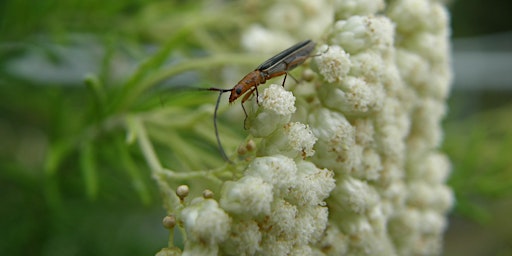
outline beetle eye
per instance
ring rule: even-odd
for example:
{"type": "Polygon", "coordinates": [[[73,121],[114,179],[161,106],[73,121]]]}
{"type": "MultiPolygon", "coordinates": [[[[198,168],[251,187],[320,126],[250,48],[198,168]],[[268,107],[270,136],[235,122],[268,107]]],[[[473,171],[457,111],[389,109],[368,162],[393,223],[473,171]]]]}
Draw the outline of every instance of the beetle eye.
{"type": "Polygon", "coordinates": [[[235,89],[236,94],[238,95],[242,93],[242,89],[240,88],[236,88],[238,89],[235,89]]]}

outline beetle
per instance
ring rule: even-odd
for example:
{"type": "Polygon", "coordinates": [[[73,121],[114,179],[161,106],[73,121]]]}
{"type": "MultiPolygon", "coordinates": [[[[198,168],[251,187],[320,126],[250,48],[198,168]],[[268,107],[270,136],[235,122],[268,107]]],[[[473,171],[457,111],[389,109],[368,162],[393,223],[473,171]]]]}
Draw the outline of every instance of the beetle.
{"type": "MultiPolygon", "coordinates": [[[[230,92],[229,103],[233,102],[244,95],[241,101],[242,108],[247,120],[247,113],[243,104],[256,91],[256,100],[258,100],[258,86],[265,83],[269,79],[283,75],[285,75],[282,85],[284,87],[288,72],[305,62],[310,56],[316,45],[316,43],[311,40],[305,40],[294,45],[286,49],[274,56],[264,62],[255,69],[242,78],[232,89],[224,89],[212,87],[204,90],[213,91],[218,91],[219,95],[216,104],[213,117],[215,132],[219,149],[224,159],[230,162],[223,149],[218,133],[217,122],[217,113],[221,97],[223,93],[230,92]]],[[[245,118],[244,120],[244,128],[245,126],[245,118]]]]}

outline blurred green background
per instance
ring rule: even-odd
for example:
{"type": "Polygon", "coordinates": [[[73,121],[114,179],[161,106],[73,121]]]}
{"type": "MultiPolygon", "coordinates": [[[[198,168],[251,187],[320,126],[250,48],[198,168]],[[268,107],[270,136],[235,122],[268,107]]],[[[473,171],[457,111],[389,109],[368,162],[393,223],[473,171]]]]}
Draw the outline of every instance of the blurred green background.
{"type": "MultiPolygon", "coordinates": [[[[215,5],[209,7],[198,1],[101,0],[79,1],[54,1],[2,0],[0,7],[0,255],[152,255],[167,244],[168,233],[161,226],[161,219],[165,215],[159,195],[136,146],[125,146],[126,135],[111,116],[176,104],[187,109],[203,101],[214,102],[216,95],[180,92],[169,88],[201,83],[200,77],[215,73],[219,69],[202,67],[202,73],[186,72],[138,94],[131,95],[124,90],[155,77],[151,70],[170,64],[181,57],[200,56],[207,54],[197,49],[207,49],[209,38],[229,42],[229,34],[216,34],[216,26],[223,26],[223,31],[237,31],[236,20],[245,13],[229,12],[221,22],[198,23],[193,16],[210,7],[211,13],[220,12],[215,5]],[[94,137],[94,145],[83,142],[94,137]],[[204,26],[204,30],[194,30],[194,26],[204,26]],[[106,126],[97,126],[108,121],[106,126]]],[[[445,255],[512,255],[512,223],[508,219],[512,212],[512,19],[507,18],[512,7],[512,2],[467,0],[451,2],[455,80],[449,103],[449,113],[444,122],[445,138],[443,149],[452,159],[453,172],[449,182],[457,197],[457,204],[450,216],[450,225],[445,237],[445,255]]],[[[197,142],[200,148],[208,147],[214,156],[206,160],[219,159],[212,136],[208,143],[197,142]]],[[[220,52],[237,49],[237,37],[220,52]]],[[[209,125],[211,116],[204,112],[209,125]]]]}

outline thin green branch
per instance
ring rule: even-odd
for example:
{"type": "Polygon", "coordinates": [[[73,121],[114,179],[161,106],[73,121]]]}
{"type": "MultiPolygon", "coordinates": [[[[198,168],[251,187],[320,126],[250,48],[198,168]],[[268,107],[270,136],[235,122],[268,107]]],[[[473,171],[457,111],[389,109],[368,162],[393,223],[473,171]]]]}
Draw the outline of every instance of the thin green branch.
{"type": "Polygon", "coordinates": [[[164,204],[170,214],[171,212],[180,207],[180,201],[174,192],[174,191],[169,185],[163,178],[163,169],[159,161],[148,137],[145,129],[142,123],[135,117],[127,118],[128,126],[136,133],[136,137],[142,152],[147,163],[150,168],[153,177],[157,183],[162,194],[164,200],[164,204]]]}

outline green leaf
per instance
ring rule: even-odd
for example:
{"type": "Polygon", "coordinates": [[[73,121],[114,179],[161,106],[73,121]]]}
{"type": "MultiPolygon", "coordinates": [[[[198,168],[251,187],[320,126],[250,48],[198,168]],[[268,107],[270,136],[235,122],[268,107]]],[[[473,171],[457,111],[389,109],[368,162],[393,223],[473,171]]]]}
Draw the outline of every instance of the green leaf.
{"type": "Polygon", "coordinates": [[[93,200],[97,198],[98,192],[98,177],[96,163],[94,148],[91,142],[86,142],[81,151],[80,152],[80,165],[83,179],[84,179],[86,193],[89,199],[93,200]]]}

